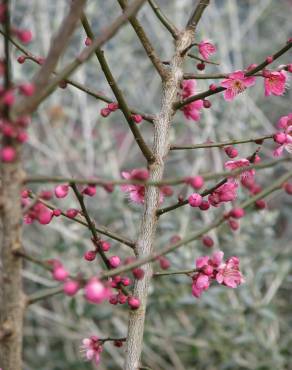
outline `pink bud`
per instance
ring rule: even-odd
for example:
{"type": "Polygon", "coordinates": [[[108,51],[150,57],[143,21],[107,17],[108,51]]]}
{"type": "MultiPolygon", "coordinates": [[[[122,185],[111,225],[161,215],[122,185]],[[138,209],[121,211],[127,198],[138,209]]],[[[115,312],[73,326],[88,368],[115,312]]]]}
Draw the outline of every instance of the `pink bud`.
{"type": "Polygon", "coordinates": [[[140,302],[139,298],[135,297],[131,296],[133,297],[128,297],[128,303],[131,309],[134,310],[138,309],[140,306],[140,302]]]}
{"type": "Polygon", "coordinates": [[[77,293],[80,288],[80,286],[78,282],[73,280],[69,280],[65,282],[63,287],[64,291],[65,294],[69,296],[73,296],[77,293]]]}
{"type": "Polygon", "coordinates": [[[47,208],[45,207],[38,213],[37,218],[40,224],[45,225],[49,224],[51,221],[53,216],[53,212],[47,208]]]}
{"type": "Polygon", "coordinates": [[[244,209],[240,208],[235,208],[231,210],[229,214],[232,217],[237,219],[242,218],[245,214],[245,213],[244,209]]]}
{"type": "Polygon", "coordinates": [[[206,235],[202,238],[203,245],[209,248],[213,247],[214,243],[213,239],[210,236],[206,235]]]}
{"type": "Polygon", "coordinates": [[[194,176],[196,177],[191,177],[187,178],[187,180],[186,182],[195,189],[197,189],[197,190],[203,187],[204,185],[204,180],[202,176],[194,176]]]}
{"type": "Polygon", "coordinates": [[[53,195],[51,191],[49,190],[43,190],[42,192],[41,190],[40,197],[45,200],[49,200],[51,199],[53,195]]]}
{"type": "Polygon", "coordinates": [[[199,63],[198,63],[196,67],[197,67],[198,70],[203,71],[205,68],[205,63],[201,62],[199,63]]]}
{"type": "Polygon", "coordinates": [[[93,196],[96,194],[96,186],[94,185],[88,185],[83,191],[82,193],[92,197],[93,196]]]}
{"type": "Polygon", "coordinates": [[[110,115],[111,111],[107,108],[102,108],[104,109],[101,109],[100,113],[102,117],[106,117],[110,115]]]}
{"type": "Polygon", "coordinates": [[[137,114],[136,115],[132,115],[132,117],[133,121],[137,124],[141,123],[143,119],[141,115],[137,114]]]}
{"type": "Polygon", "coordinates": [[[292,183],[285,183],[283,187],[285,191],[287,194],[292,195],[292,183]]]}
{"type": "Polygon", "coordinates": [[[23,131],[20,131],[17,135],[16,139],[17,139],[18,142],[23,143],[27,142],[28,138],[28,136],[27,132],[23,131]]]}
{"type": "Polygon", "coordinates": [[[188,200],[188,204],[189,203],[191,207],[199,207],[201,205],[202,201],[203,200],[201,195],[197,193],[193,193],[193,194],[189,196],[188,200]]]}
{"type": "Polygon", "coordinates": [[[32,83],[24,83],[19,86],[19,89],[22,94],[26,96],[32,96],[34,94],[35,90],[35,85],[32,83]]]}
{"type": "Polygon", "coordinates": [[[18,30],[16,33],[16,35],[20,41],[24,43],[25,44],[29,43],[30,41],[31,43],[32,38],[32,34],[30,30],[18,30]]]}
{"type": "Polygon", "coordinates": [[[105,252],[109,251],[111,246],[109,242],[103,241],[101,241],[100,245],[102,250],[105,252]]]}
{"type": "Polygon", "coordinates": [[[210,108],[212,104],[211,103],[209,100],[205,99],[204,98],[203,103],[204,108],[208,109],[209,108],[210,108]]]}
{"type": "Polygon", "coordinates": [[[109,303],[113,305],[117,305],[118,303],[118,296],[116,295],[112,295],[109,299],[109,303]]]}
{"type": "Polygon", "coordinates": [[[224,148],[224,150],[227,156],[231,158],[234,158],[238,156],[238,152],[237,149],[232,146],[228,146],[224,148]]]}
{"type": "Polygon", "coordinates": [[[62,265],[54,268],[53,273],[53,278],[58,281],[62,281],[66,280],[69,275],[69,274],[62,265]]]}
{"type": "Polygon", "coordinates": [[[117,256],[113,256],[109,258],[109,262],[111,267],[114,268],[118,267],[120,265],[121,261],[119,257],[117,256]]]}
{"type": "Polygon", "coordinates": [[[59,217],[62,213],[60,209],[54,209],[53,211],[53,215],[56,217],[59,217]]]}
{"type": "Polygon", "coordinates": [[[79,212],[79,211],[73,208],[69,209],[66,211],[66,216],[73,219],[74,218],[76,217],[79,212]]]}
{"type": "Polygon", "coordinates": [[[170,266],[170,262],[166,257],[162,256],[159,258],[159,262],[161,269],[165,270],[169,269],[170,266]]]}
{"type": "Polygon", "coordinates": [[[125,304],[127,302],[128,298],[126,295],[120,293],[118,296],[118,302],[121,304],[125,304]]]}
{"type": "Polygon", "coordinates": [[[57,198],[63,198],[67,196],[69,191],[69,185],[60,185],[56,186],[54,191],[57,198]]]}
{"type": "Polygon", "coordinates": [[[132,270],[132,272],[134,276],[137,280],[139,280],[143,279],[143,278],[145,274],[144,270],[141,268],[136,268],[132,270]]]}
{"type": "Polygon", "coordinates": [[[94,251],[86,251],[84,255],[84,259],[88,261],[93,261],[96,257],[96,252],[94,251]]]}
{"type": "Polygon", "coordinates": [[[217,85],[215,84],[211,84],[209,87],[210,90],[213,91],[217,89],[217,85]]]}
{"type": "Polygon", "coordinates": [[[119,107],[118,103],[109,103],[107,107],[111,112],[112,112],[116,111],[119,107]]]}
{"type": "Polygon", "coordinates": [[[237,231],[235,230],[239,229],[239,225],[238,221],[237,221],[233,219],[229,219],[228,222],[229,225],[232,230],[237,231]]]}
{"type": "Polygon", "coordinates": [[[88,46],[92,44],[92,42],[91,38],[87,37],[86,37],[85,41],[85,45],[88,46]]]}
{"type": "Polygon", "coordinates": [[[13,162],[15,160],[16,156],[16,151],[13,147],[7,146],[0,149],[0,156],[2,161],[5,162],[13,162]]]}
{"type": "Polygon", "coordinates": [[[204,211],[209,209],[210,207],[210,203],[207,201],[205,200],[204,199],[199,207],[200,209],[204,211]]]}
{"type": "Polygon", "coordinates": [[[273,56],[269,56],[266,58],[266,62],[269,64],[272,63],[274,59],[273,56]]]}
{"type": "Polygon", "coordinates": [[[7,90],[4,94],[2,98],[2,102],[4,105],[11,106],[14,104],[15,100],[15,96],[13,90],[7,90]]]}
{"type": "Polygon", "coordinates": [[[265,209],[267,206],[266,201],[262,199],[260,199],[255,202],[255,206],[256,208],[262,210],[260,209],[265,209]]]}
{"type": "Polygon", "coordinates": [[[130,278],[128,277],[124,277],[123,279],[122,277],[121,283],[122,285],[127,286],[131,285],[132,282],[130,278]]]}
{"type": "Polygon", "coordinates": [[[93,303],[102,303],[102,302],[110,297],[110,289],[102,284],[102,282],[95,277],[92,277],[87,283],[84,289],[85,297],[87,300],[93,303]]]}
{"type": "Polygon", "coordinates": [[[22,55],[17,58],[17,62],[20,64],[23,64],[25,62],[26,58],[26,56],[22,55]]]}

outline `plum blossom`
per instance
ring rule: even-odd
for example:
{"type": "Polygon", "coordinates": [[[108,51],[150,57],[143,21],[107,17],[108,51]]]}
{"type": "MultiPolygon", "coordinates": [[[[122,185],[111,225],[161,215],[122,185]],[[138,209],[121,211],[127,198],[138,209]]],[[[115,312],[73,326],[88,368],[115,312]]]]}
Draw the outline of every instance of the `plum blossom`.
{"type": "MultiPolygon", "coordinates": [[[[186,105],[182,108],[184,113],[185,117],[189,120],[199,121],[200,117],[200,111],[203,107],[203,100],[198,100],[186,105]]],[[[182,98],[185,99],[193,95],[195,95],[196,91],[196,81],[194,80],[184,80],[182,83],[182,98]]]]}
{"type": "Polygon", "coordinates": [[[192,293],[195,297],[199,298],[203,292],[209,288],[213,280],[221,284],[231,288],[235,288],[244,282],[244,279],[239,269],[239,261],[238,257],[234,256],[227,259],[225,263],[223,260],[224,254],[222,251],[216,251],[211,257],[207,256],[203,256],[196,259],[196,271],[192,278],[192,293]]]}
{"type": "Polygon", "coordinates": [[[265,71],[264,76],[264,80],[265,96],[270,96],[272,95],[279,96],[283,95],[285,91],[287,78],[287,74],[285,71],[281,70],[282,71],[265,71]]]}
{"type": "Polygon", "coordinates": [[[85,297],[89,302],[97,304],[101,303],[105,300],[109,298],[111,294],[111,291],[109,287],[104,285],[98,278],[94,277],[89,280],[85,286],[84,291],[85,297]]]}
{"type": "Polygon", "coordinates": [[[212,54],[216,53],[217,49],[216,49],[215,45],[213,45],[210,41],[206,40],[202,41],[198,44],[199,52],[205,60],[208,60],[209,58],[212,54]]]}
{"type": "MultiPolygon", "coordinates": [[[[243,167],[249,167],[251,163],[250,162],[248,159],[239,159],[237,160],[231,161],[227,161],[224,166],[227,169],[232,171],[243,167]]],[[[240,180],[248,178],[249,179],[253,179],[255,175],[255,170],[253,169],[247,169],[247,170],[243,172],[240,175],[240,180]]]]}
{"type": "Polygon", "coordinates": [[[102,344],[98,337],[96,336],[92,336],[88,338],[84,338],[82,341],[81,351],[85,353],[85,357],[87,361],[93,361],[94,364],[98,366],[100,362],[100,355],[103,350],[102,344]]]}
{"type": "Polygon", "coordinates": [[[225,263],[220,266],[216,275],[216,281],[220,284],[224,285],[231,288],[235,288],[244,282],[244,278],[239,270],[239,261],[238,257],[234,256],[229,258],[228,258],[225,263]]]}
{"type": "Polygon", "coordinates": [[[221,82],[221,86],[227,89],[225,90],[224,95],[224,99],[227,101],[232,101],[235,97],[237,95],[242,92],[246,90],[247,87],[251,87],[255,84],[256,78],[254,77],[246,77],[243,71],[235,71],[235,72],[228,75],[228,78],[221,82]]]}
{"type": "Polygon", "coordinates": [[[289,113],[289,115],[281,117],[278,122],[277,126],[281,131],[277,132],[274,136],[274,141],[280,145],[274,150],[273,155],[277,157],[278,156],[282,155],[282,154],[285,149],[288,153],[292,153],[292,113],[289,113]]]}
{"type": "Polygon", "coordinates": [[[219,187],[215,190],[209,195],[208,200],[211,205],[215,207],[218,207],[220,203],[232,201],[236,199],[237,195],[236,191],[239,185],[235,182],[230,181],[225,183],[219,187]]]}
{"type": "MultiPolygon", "coordinates": [[[[144,204],[145,190],[145,186],[138,184],[126,184],[121,186],[122,191],[129,194],[130,199],[134,202],[140,204],[144,204]]],[[[122,177],[127,180],[132,180],[147,181],[149,178],[149,173],[147,169],[134,169],[131,171],[122,171],[122,177]]],[[[168,186],[160,186],[160,197],[159,202],[162,203],[164,199],[164,196],[171,196],[173,193],[172,189],[168,186]]]]}

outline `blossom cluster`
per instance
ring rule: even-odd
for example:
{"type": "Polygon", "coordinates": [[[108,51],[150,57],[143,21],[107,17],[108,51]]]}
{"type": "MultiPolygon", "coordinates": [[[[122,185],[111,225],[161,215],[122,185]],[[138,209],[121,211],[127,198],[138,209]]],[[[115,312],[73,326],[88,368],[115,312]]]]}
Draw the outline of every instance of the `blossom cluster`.
{"type": "Polygon", "coordinates": [[[219,251],[214,253],[211,257],[207,256],[203,256],[196,259],[196,271],[192,277],[192,293],[195,297],[199,298],[203,292],[209,288],[212,281],[216,281],[220,284],[231,288],[235,288],[244,282],[244,279],[239,269],[239,258],[235,256],[228,258],[224,263],[223,259],[224,255],[223,251],[219,251]]]}

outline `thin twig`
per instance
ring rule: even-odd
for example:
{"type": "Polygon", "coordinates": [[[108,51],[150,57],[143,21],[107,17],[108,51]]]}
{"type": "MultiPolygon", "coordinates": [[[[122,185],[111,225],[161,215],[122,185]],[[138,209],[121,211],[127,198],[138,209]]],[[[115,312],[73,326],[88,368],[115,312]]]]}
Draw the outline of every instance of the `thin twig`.
{"type": "Polygon", "coordinates": [[[209,4],[210,2],[210,0],[200,0],[198,4],[195,8],[187,23],[187,29],[195,30],[197,25],[201,18],[204,11],[209,4]]]}
{"type": "Polygon", "coordinates": [[[16,118],[19,116],[28,114],[34,111],[41,102],[48,96],[53,92],[60,82],[68,78],[76,69],[90,58],[94,53],[96,49],[100,47],[110,39],[117,33],[121,26],[125,24],[130,16],[136,13],[140,8],[146,0],[136,0],[130,5],[125,9],[124,13],[120,16],[109,26],[105,30],[101,32],[101,35],[94,40],[91,45],[85,48],[78,57],[62,69],[58,75],[51,81],[41,93],[37,95],[35,94],[29,99],[25,105],[15,104],[14,108],[12,112],[12,118],[16,118]]]}
{"type": "Polygon", "coordinates": [[[179,31],[176,27],[168,18],[162,11],[160,7],[158,5],[155,0],[148,0],[149,5],[150,5],[157,17],[169,32],[170,32],[174,39],[177,39],[179,32],[179,31]]]}
{"type": "MultiPolygon", "coordinates": [[[[95,51],[95,54],[100,64],[108,83],[114,94],[116,98],[120,108],[132,132],[136,142],[140,148],[142,152],[148,163],[152,163],[154,160],[153,154],[147,144],[144,140],[136,124],[133,120],[132,115],[124,97],[121,90],[120,90],[114,77],[112,73],[102,50],[98,46],[95,51]]],[[[86,33],[89,38],[94,39],[94,35],[90,25],[84,13],[83,13],[81,21],[86,33]]]]}
{"type": "Polygon", "coordinates": [[[232,145],[241,144],[252,142],[256,144],[262,144],[263,141],[268,140],[273,138],[273,135],[267,135],[255,138],[241,139],[237,139],[228,141],[220,142],[212,142],[199,144],[181,145],[171,145],[170,150],[180,150],[193,149],[210,148],[219,147],[224,147],[228,145],[232,145]]]}
{"type": "MultiPolygon", "coordinates": [[[[157,55],[149,39],[140,23],[137,19],[135,15],[133,15],[129,17],[129,21],[136,33],[142,45],[153,65],[159,74],[162,78],[166,75],[167,72],[163,64],[157,55]]],[[[128,0],[117,0],[121,8],[124,10],[126,9],[128,2],[128,0]]]]}

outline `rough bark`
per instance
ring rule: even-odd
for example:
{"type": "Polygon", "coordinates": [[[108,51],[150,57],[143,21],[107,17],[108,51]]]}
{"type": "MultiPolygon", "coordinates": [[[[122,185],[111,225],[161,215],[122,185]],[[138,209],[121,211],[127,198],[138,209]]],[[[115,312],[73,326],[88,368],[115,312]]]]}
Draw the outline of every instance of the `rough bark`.
{"type": "MultiPolygon", "coordinates": [[[[183,74],[182,66],[184,58],[184,51],[192,43],[193,35],[193,31],[188,30],[181,34],[175,44],[175,53],[172,59],[167,76],[163,82],[162,103],[161,109],[157,118],[154,122],[154,141],[153,152],[156,160],[149,166],[150,176],[149,181],[161,181],[163,177],[165,159],[169,150],[169,132],[172,119],[174,112],[173,105],[176,100],[183,74]]],[[[135,285],[133,294],[139,298],[141,302],[140,308],[135,311],[131,311],[129,317],[125,370],[134,370],[138,369],[142,350],[142,345],[148,290],[152,275],[152,269],[151,264],[146,264],[143,268],[145,272],[144,278],[135,282],[135,285]]],[[[159,205],[159,188],[150,186],[146,189],[144,210],[137,242],[136,249],[139,257],[145,257],[152,253],[154,240],[157,224],[156,212],[159,205]]]]}
{"type": "Polygon", "coordinates": [[[0,210],[0,312],[0,368],[7,370],[21,370],[22,366],[22,346],[23,328],[24,298],[22,290],[21,271],[22,259],[16,256],[13,252],[21,247],[21,215],[20,197],[22,174],[20,159],[14,163],[6,163],[1,166],[0,210]]]}

